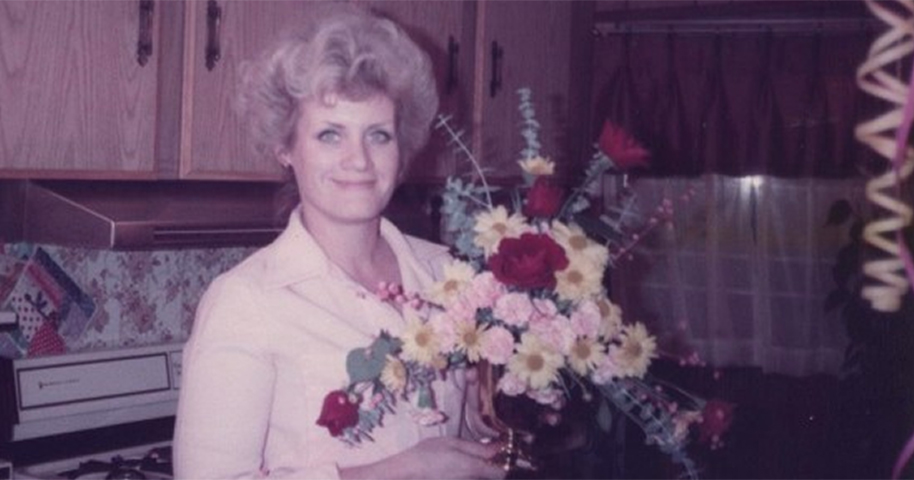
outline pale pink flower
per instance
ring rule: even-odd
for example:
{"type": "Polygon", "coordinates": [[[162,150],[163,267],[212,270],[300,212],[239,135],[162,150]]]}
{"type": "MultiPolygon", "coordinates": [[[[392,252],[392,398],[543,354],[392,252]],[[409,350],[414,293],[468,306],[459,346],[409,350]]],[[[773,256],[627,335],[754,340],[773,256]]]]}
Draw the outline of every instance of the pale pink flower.
{"type": "Polygon", "coordinates": [[[439,345],[442,351],[449,351],[453,349],[456,342],[457,334],[457,330],[456,325],[460,322],[452,317],[449,312],[436,312],[431,315],[428,323],[438,340],[439,345]]]}
{"type": "Polygon", "coordinates": [[[558,308],[552,300],[537,298],[533,299],[534,311],[530,321],[545,320],[552,320],[558,313],[558,308]]]}
{"type": "Polygon", "coordinates": [[[528,323],[534,311],[534,306],[527,294],[516,292],[512,292],[501,296],[496,300],[493,311],[494,316],[509,325],[522,327],[528,323]]]}
{"type": "Polygon", "coordinates": [[[538,403],[544,405],[555,405],[559,403],[564,396],[560,390],[550,387],[537,389],[526,392],[527,396],[534,400],[538,403]]]}
{"type": "Polygon", "coordinates": [[[444,422],[448,417],[442,412],[433,408],[417,408],[409,412],[415,422],[422,426],[433,426],[444,422]]]}
{"type": "Polygon", "coordinates": [[[620,377],[620,369],[612,357],[606,355],[598,365],[596,369],[591,373],[591,378],[595,384],[604,384],[608,383],[614,379],[620,377]]]}
{"type": "Polygon", "coordinates": [[[485,331],[482,336],[480,352],[482,357],[491,363],[497,365],[502,365],[507,363],[514,351],[514,339],[512,334],[506,329],[502,327],[494,327],[485,331]]]}
{"type": "Polygon", "coordinates": [[[497,390],[509,396],[516,396],[525,392],[526,388],[526,382],[518,376],[506,370],[499,380],[497,386],[497,390]]]}
{"type": "Polygon", "coordinates": [[[596,338],[600,328],[602,317],[599,307],[594,301],[586,300],[579,304],[570,317],[572,329],[578,337],[589,337],[596,338]]]}
{"type": "Polygon", "coordinates": [[[550,318],[539,318],[530,322],[528,331],[536,335],[543,343],[556,352],[567,355],[572,347],[576,338],[569,319],[562,315],[557,314],[550,318]]]}
{"type": "Polygon", "coordinates": [[[470,283],[469,287],[465,289],[461,298],[471,307],[475,309],[492,308],[498,298],[506,293],[506,287],[495,279],[494,275],[490,272],[486,271],[476,276],[470,283]]]}
{"type": "Polygon", "coordinates": [[[449,318],[453,321],[475,322],[477,308],[468,300],[461,297],[448,306],[445,312],[449,318]]]}

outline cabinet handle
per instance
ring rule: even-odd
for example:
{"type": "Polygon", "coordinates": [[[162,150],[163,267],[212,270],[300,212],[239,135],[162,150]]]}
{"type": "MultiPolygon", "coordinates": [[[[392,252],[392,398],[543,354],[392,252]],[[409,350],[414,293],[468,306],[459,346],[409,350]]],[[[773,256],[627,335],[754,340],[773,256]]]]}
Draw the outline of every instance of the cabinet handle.
{"type": "Polygon", "coordinates": [[[138,2],[139,8],[139,19],[137,49],[137,62],[141,67],[146,65],[153,51],[152,32],[152,27],[154,4],[154,0],[141,0],[138,2]]]}
{"type": "Polygon", "coordinates": [[[501,61],[504,54],[503,50],[496,41],[493,41],[491,45],[491,55],[492,69],[490,83],[490,97],[494,98],[502,86],[502,82],[501,61]]]}
{"type": "Polygon", "coordinates": [[[208,70],[212,70],[221,58],[220,33],[221,26],[222,10],[215,0],[209,0],[207,6],[207,42],[205,50],[205,62],[208,70]]]}
{"type": "Polygon", "coordinates": [[[445,91],[446,95],[452,93],[458,85],[458,79],[457,75],[458,61],[459,45],[456,41],[453,36],[449,36],[448,45],[448,71],[445,91]]]}

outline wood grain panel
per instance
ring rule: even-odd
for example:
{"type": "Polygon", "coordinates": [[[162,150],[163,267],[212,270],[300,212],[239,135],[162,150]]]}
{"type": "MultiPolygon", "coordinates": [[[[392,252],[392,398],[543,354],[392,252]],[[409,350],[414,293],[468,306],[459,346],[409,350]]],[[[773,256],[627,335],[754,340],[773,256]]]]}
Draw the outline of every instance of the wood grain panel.
{"type": "Polygon", "coordinates": [[[207,37],[207,2],[193,2],[187,9],[186,26],[184,98],[184,138],[182,142],[181,177],[199,179],[278,180],[282,178],[282,170],[278,164],[258,158],[250,150],[245,131],[233,109],[240,64],[255,57],[281,31],[307,19],[318,1],[304,1],[272,0],[267,1],[234,0],[218,2],[222,12],[220,40],[222,57],[211,71],[205,64],[205,52],[207,37]]]}
{"type": "MultiPolygon", "coordinates": [[[[0,175],[21,177],[144,178],[154,176],[154,153],[157,73],[156,50],[146,66],[140,66],[136,59],[139,20],[138,1],[87,0],[59,2],[4,0],[0,4],[0,175]]],[[[156,14],[153,25],[158,26],[156,14]]]]}
{"type": "Polygon", "coordinates": [[[568,158],[569,117],[572,57],[572,10],[574,1],[518,1],[490,0],[482,2],[483,13],[480,22],[484,30],[477,54],[484,57],[482,66],[476,70],[484,73],[478,82],[474,128],[475,149],[486,166],[495,169],[492,177],[519,176],[516,163],[525,144],[520,134],[517,90],[525,86],[532,90],[537,120],[542,126],[539,137],[542,147],[542,154],[556,160],[560,168],[567,167],[572,160],[568,158]],[[493,76],[492,43],[496,41],[503,53],[498,68],[502,83],[495,95],[491,95],[490,84],[493,76]]]}

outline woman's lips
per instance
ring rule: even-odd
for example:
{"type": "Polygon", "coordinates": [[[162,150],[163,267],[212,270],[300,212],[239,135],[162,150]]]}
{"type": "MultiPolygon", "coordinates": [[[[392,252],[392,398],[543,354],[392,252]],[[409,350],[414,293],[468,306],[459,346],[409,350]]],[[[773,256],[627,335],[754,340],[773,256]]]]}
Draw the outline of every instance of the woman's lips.
{"type": "Polygon", "coordinates": [[[348,189],[356,189],[367,188],[371,187],[376,183],[375,179],[334,179],[334,183],[341,188],[348,189]]]}

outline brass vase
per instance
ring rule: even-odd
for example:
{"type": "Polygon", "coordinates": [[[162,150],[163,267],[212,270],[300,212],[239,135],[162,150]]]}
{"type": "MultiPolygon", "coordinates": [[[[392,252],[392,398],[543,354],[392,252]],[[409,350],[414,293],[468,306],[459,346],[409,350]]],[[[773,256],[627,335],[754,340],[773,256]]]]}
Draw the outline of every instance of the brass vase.
{"type": "Polygon", "coordinates": [[[481,417],[486,426],[499,433],[498,441],[504,445],[492,461],[510,474],[520,474],[536,471],[539,467],[539,463],[531,453],[531,449],[533,437],[533,425],[529,424],[521,415],[512,415],[508,411],[515,410],[511,405],[512,398],[498,392],[497,385],[504,372],[504,367],[491,364],[483,359],[477,365],[480,401],[479,405],[481,417]]]}

